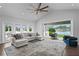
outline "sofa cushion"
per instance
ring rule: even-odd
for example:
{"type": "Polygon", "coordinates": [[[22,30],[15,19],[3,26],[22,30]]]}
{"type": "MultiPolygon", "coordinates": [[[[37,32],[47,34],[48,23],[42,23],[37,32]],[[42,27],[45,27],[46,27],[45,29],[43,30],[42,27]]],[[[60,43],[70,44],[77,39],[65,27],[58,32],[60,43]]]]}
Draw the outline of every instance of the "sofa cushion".
{"type": "Polygon", "coordinates": [[[37,31],[36,36],[40,36],[40,35],[37,31]]]}
{"type": "Polygon", "coordinates": [[[20,34],[14,34],[13,37],[15,37],[18,41],[18,39],[22,39],[24,37],[20,34]]]}
{"type": "Polygon", "coordinates": [[[33,35],[29,33],[28,32],[28,37],[31,37],[33,35]]]}
{"type": "Polygon", "coordinates": [[[24,39],[25,39],[29,36],[28,35],[27,33],[22,33],[24,39]]]}

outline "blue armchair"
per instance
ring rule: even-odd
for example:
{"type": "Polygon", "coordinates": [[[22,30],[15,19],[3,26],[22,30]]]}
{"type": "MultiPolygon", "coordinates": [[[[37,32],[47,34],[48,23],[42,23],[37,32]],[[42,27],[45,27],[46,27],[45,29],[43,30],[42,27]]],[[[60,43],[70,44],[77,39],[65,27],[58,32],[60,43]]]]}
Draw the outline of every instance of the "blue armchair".
{"type": "Polygon", "coordinates": [[[77,38],[75,37],[68,36],[64,36],[63,39],[64,43],[65,42],[67,46],[72,46],[76,47],[78,45],[77,40],[77,38]]]}

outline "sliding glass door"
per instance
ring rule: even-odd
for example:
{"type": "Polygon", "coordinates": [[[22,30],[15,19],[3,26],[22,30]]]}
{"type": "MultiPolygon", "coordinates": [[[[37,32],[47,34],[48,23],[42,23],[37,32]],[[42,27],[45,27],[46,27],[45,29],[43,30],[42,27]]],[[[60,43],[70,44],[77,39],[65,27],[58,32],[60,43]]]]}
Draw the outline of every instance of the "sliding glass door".
{"type": "Polygon", "coordinates": [[[55,30],[56,35],[57,33],[57,38],[60,39],[62,39],[64,35],[71,35],[71,21],[59,21],[61,22],[48,23],[44,24],[44,34],[45,36],[49,36],[49,29],[52,28],[54,28],[51,30],[55,30]]]}

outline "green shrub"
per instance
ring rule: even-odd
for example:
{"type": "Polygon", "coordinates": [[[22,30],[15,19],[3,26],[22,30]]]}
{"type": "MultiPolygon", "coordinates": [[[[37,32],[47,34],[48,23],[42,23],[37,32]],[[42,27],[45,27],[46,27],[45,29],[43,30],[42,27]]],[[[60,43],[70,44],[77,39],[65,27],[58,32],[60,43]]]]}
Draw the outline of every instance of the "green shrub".
{"type": "Polygon", "coordinates": [[[11,26],[8,26],[10,32],[11,30],[12,32],[12,30],[11,26]]]}
{"type": "Polygon", "coordinates": [[[32,30],[32,28],[29,28],[30,33],[32,30]]]}
{"type": "Polygon", "coordinates": [[[48,32],[49,30],[49,34],[53,34],[57,31],[53,28],[49,28],[48,32]]]}
{"type": "Polygon", "coordinates": [[[59,34],[57,35],[59,38],[63,38],[64,36],[64,34],[59,34]]]}
{"type": "Polygon", "coordinates": [[[12,27],[10,26],[5,26],[5,32],[10,31],[12,31],[12,27]]]}
{"type": "Polygon", "coordinates": [[[5,26],[5,32],[9,31],[8,30],[8,26],[5,26]]]}

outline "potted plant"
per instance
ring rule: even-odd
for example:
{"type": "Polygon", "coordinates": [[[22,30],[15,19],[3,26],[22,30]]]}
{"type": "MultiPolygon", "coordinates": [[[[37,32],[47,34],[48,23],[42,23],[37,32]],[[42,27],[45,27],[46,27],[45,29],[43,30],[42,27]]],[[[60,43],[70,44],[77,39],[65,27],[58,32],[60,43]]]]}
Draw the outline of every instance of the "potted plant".
{"type": "Polygon", "coordinates": [[[48,32],[49,30],[49,36],[54,37],[55,39],[56,35],[56,32],[55,34],[56,30],[53,28],[49,28],[48,32]]]}

